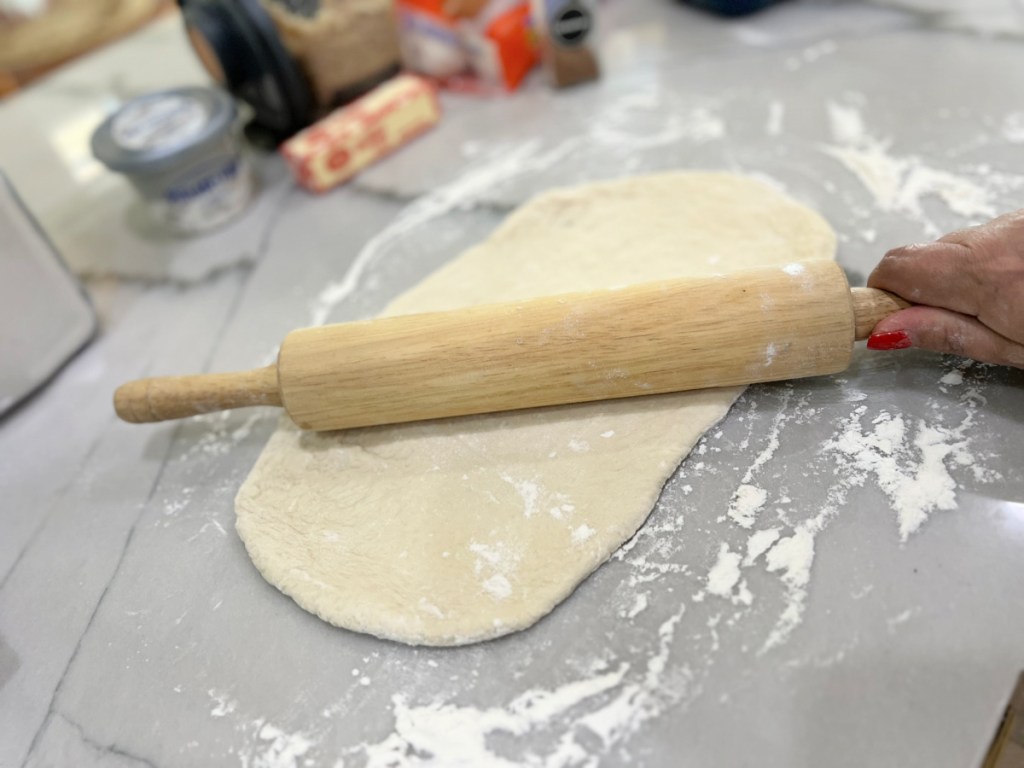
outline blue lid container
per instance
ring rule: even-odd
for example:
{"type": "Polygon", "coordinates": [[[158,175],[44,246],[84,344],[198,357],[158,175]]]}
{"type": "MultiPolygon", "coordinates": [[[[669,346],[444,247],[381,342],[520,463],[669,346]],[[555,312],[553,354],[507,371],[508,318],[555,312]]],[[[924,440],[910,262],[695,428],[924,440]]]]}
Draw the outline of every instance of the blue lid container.
{"type": "Polygon", "coordinates": [[[248,202],[253,190],[253,176],[237,136],[236,110],[232,98],[220,90],[202,87],[183,87],[144,95],[130,101],[103,122],[94,132],[91,143],[94,156],[111,170],[123,174],[142,196],[154,221],[179,234],[196,234],[219,226],[240,214],[248,202]]]}

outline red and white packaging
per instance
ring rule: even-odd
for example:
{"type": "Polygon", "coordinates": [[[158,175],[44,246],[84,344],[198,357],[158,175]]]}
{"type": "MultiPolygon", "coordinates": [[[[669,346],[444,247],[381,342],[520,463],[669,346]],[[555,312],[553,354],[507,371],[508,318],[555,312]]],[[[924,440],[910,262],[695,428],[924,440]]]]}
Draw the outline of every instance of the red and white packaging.
{"type": "Polygon", "coordinates": [[[392,152],[435,125],[442,114],[435,89],[429,81],[415,75],[405,74],[391,79],[355,101],[333,112],[280,145],[280,151],[300,184],[311,191],[323,192],[350,179],[364,168],[392,152]]]}
{"type": "Polygon", "coordinates": [[[529,2],[517,2],[513,0],[493,0],[478,17],[460,23],[463,39],[469,55],[472,70],[486,84],[502,87],[507,90],[515,90],[527,74],[539,61],[539,55],[536,35],[533,29],[529,2]]]}
{"type": "Polygon", "coordinates": [[[533,28],[529,0],[396,0],[402,53],[406,66],[439,81],[443,86],[454,90],[486,92],[497,90],[514,91],[539,60],[537,36],[533,28]]]}
{"type": "Polygon", "coordinates": [[[457,18],[446,13],[444,0],[398,0],[396,7],[401,51],[405,66],[417,72],[442,81],[466,73],[469,66],[469,59],[458,28],[457,18]]]}

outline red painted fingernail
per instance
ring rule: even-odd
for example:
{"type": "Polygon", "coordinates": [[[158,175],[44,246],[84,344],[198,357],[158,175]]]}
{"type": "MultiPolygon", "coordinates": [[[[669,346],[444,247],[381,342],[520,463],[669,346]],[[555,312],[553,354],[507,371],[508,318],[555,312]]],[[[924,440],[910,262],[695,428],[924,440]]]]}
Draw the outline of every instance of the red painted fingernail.
{"type": "Polygon", "coordinates": [[[872,334],[867,341],[867,348],[873,350],[884,351],[904,349],[908,348],[912,346],[912,342],[907,333],[901,330],[899,331],[885,332],[872,334]]]}

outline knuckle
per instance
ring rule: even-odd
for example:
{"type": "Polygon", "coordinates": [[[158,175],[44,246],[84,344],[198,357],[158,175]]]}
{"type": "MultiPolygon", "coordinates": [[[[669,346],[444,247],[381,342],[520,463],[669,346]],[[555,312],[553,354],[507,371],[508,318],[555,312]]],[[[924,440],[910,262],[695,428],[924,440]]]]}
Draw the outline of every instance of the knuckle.
{"type": "Polygon", "coordinates": [[[1001,351],[1001,355],[1003,364],[1013,367],[1020,368],[1024,368],[1024,345],[1010,342],[1006,344],[1001,351]]]}
{"type": "Polygon", "coordinates": [[[947,352],[959,356],[969,356],[969,346],[965,337],[963,330],[959,328],[946,326],[940,329],[938,341],[941,351],[947,352]]]}
{"type": "Polygon", "coordinates": [[[895,247],[887,251],[883,257],[883,261],[887,260],[891,261],[900,259],[915,255],[933,245],[929,243],[912,243],[895,247]]]}
{"type": "Polygon", "coordinates": [[[976,227],[968,227],[955,230],[948,233],[937,239],[938,243],[956,244],[968,246],[975,232],[976,227]]]}

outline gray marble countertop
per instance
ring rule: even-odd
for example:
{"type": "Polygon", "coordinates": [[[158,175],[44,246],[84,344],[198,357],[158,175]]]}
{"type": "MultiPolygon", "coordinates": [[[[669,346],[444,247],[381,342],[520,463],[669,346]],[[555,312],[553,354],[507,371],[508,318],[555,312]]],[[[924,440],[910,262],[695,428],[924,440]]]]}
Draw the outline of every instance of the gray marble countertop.
{"type": "Polygon", "coordinates": [[[977,766],[1024,662],[1024,463],[1024,373],[918,353],[856,354],[853,367],[841,376],[751,388],[676,472],[641,532],[548,617],[525,633],[462,649],[415,649],[336,629],[301,610],[258,577],[233,529],[233,497],[275,424],[275,414],[260,410],[139,428],[117,422],[108,403],[116,384],[142,375],[245,368],[265,362],[286,332],[302,325],[372,316],[397,294],[491,230],[513,206],[549,186],[677,168],[722,169],[757,174],[822,212],[840,234],[839,260],[860,282],[885,250],[1020,207],[1024,188],[1024,13],[1012,1],[788,2],[753,17],[726,22],[665,0],[606,0],[602,6],[604,79],[558,94],[534,76],[517,95],[490,100],[445,94],[442,125],[346,187],[316,198],[294,188],[274,157],[257,158],[262,191],[248,215],[223,232],[196,240],[160,239],[138,224],[131,191],[88,157],[89,132],[118,101],[154,88],[204,81],[172,17],[0,104],[0,163],[85,284],[101,318],[101,335],[33,399],[0,423],[0,766],[614,766],[977,766]],[[735,524],[743,493],[760,495],[762,511],[754,529],[735,524]]]}

